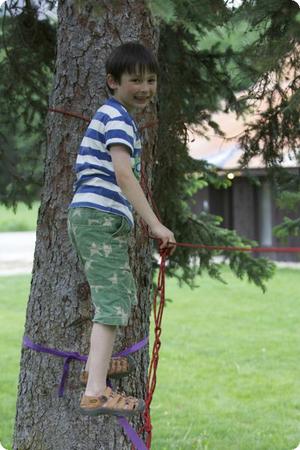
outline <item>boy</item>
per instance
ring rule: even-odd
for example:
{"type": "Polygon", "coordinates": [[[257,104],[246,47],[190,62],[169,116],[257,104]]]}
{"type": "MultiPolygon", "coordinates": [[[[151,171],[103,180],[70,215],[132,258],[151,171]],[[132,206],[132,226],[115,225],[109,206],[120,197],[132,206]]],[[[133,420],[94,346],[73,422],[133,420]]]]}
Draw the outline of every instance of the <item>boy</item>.
{"type": "Polygon", "coordinates": [[[82,375],[82,382],[86,384],[86,389],[80,403],[80,413],[90,415],[106,414],[130,416],[140,412],[145,408],[143,400],[117,393],[106,385],[106,376],[125,376],[133,368],[130,358],[111,358],[117,326],[127,326],[131,307],[137,303],[135,285],[128,261],[128,237],[134,225],[132,210],[132,206],[148,225],[153,235],[161,240],[161,248],[167,247],[169,242],[176,242],[173,233],[160,223],[150,206],[136,177],[139,176],[141,144],[137,128],[131,114],[146,107],[156,93],[157,84],[158,64],[152,53],[141,44],[134,42],[130,42],[120,46],[113,51],[106,63],[107,85],[112,96],[97,111],[89,125],[82,141],[76,163],[76,182],[74,188],[74,196],[68,211],[68,231],[71,240],[83,265],[86,276],[90,286],[92,300],[95,308],[89,353],[86,369],[82,375]]]}

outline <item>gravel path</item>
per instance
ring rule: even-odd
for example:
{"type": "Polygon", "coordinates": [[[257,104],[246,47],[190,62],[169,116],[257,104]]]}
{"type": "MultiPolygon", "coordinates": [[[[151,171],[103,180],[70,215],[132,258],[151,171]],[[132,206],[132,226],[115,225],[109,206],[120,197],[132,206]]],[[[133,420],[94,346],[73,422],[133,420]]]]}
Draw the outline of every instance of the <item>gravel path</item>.
{"type": "Polygon", "coordinates": [[[31,273],[32,269],[36,236],[36,232],[0,232],[0,275],[10,275],[27,273],[31,273]]]}

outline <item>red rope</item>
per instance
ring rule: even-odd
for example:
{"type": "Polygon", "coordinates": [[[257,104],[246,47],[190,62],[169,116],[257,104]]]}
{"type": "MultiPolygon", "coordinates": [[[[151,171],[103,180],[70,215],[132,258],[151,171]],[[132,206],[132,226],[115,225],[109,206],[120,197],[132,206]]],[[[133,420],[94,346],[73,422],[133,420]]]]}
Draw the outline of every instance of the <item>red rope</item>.
{"type": "MultiPolygon", "coordinates": [[[[165,303],[165,272],[166,260],[170,255],[170,247],[160,251],[161,260],[159,270],[157,287],[154,293],[153,303],[154,325],[154,339],[146,386],[145,408],[144,415],[144,425],[139,429],[139,434],[147,432],[146,445],[150,450],[152,437],[152,427],[150,411],[150,407],[156,386],[157,378],[156,376],[159,358],[159,352],[161,345],[162,319],[165,303]]],[[[218,246],[184,243],[176,242],[169,245],[210,250],[237,251],[246,252],[300,252],[300,247],[246,247],[224,246],[218,246]]],[[[141,180],[141,185],[148,200],[160,221],[161,221],[158,209],[154,201],[144,173],[144,169],[142,167],[141,180]]],[[[91,120],[76,113],[69,112],[56,108],[49,108],[50,111],[62,113],[71,116],[87,121],[91,120]]],[[[143,233],[146,237],[160,241],[160,240],[150,235],[147,225],[141,220],[140,222],[143,233]]],[[[153,126],[157,122],[151,122],[143,127],[153,126]]]]}
{"type": "Polygon", "coordinates": [[[160,338],[162,330],[161,326],[163,313],[165,304],[165,263],[170,251],[169,249],[165,249],[160,253],[161,257],[161,262],[158,277],[158,284],[154,294],[153,305],[154,322],[155,326],[154,331],[154,340],[151,358],[148,373],[146,388],[144,419],[144,423],[138,433],[140,434],[145,431],[147,433],[146,444],[147,448],[150,449],[152,437],[152,427],[150,411],[150,407],[155,389],[157,380],[156,376],[159,358],[159,351],[161,346],[161,342],[160,338]],[[159,302],[157,301],[159,296],[159,302]]]}
{"type": "MultiPolygon", "coordinates": [[[[87,122],[91,122],[91,118],[86,117],[78,113],[74,113],[60,108],[48,108],[49,111],[54,112],[60,113],[68,116],[78,118],[87,122]]],[[[158,124],[158,120],[154,120],[149,122],[138,128],[140,132],[147,128],[153,127],[154,126],[158,124]]]]}
{"type": "MultiPolygon", "coordinates": [[[[173,246],[186,247],[198,249],[204,249],[212,251],[213,250],[233,251],[248,252],[254,252],[269,253],[273,252],[286,253],[300,253],[300,247],[249,247],[227,246],[219,246],[185,243],[177,242],[179,243],[169,243],[169,245],[173,246]]],[[[148,236],[153,239],[158,239],[154,237],[148,236]]]]}
{"type": "Polygon", "coordinates": [[[83,120],[87,122],[90,122],[91,119],[80,114],[67,111],[64,110],[59,108],[48,108],[49,111],[53,112],[62,113],[62,114],[78,118],[83,120]]]}

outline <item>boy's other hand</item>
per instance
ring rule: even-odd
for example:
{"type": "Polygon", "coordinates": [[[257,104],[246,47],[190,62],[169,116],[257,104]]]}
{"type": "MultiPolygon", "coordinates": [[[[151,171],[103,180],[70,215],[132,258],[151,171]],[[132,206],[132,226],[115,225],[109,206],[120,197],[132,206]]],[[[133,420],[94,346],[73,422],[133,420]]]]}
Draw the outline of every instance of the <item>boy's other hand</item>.
{"type": "Polygon", "coordinates": [[[158,238],[162,241],[160,245],[160,249],[167,248],[165,247],[170,247],[171,249],[170,254],[171,256],[174,252],[176,248],[176,246],[169,246],[168,243],[176,243],[176,241],[173,232],[166,227],[160,223],[157,224],[151,227],[151,231],[154,237],[158,238]]]}

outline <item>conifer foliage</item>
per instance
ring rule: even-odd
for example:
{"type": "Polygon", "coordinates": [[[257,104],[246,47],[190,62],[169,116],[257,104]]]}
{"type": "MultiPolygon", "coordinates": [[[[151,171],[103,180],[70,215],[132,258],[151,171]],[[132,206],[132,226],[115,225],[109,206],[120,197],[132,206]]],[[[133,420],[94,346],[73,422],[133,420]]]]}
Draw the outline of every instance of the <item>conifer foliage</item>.
{"type": "MultiPolygon", "coordinates": [[[[256,122],[250,123],[240,141],[245,151],[243,161],[245,165],[253,155],[262,154],[267,166],[277,167],[281,160],[283,145],[295,152],[299,149],[299,22],[300,18],[298,4],[291,0],[246,0],[236,9],[233,1],[213,0],[148,0],[151,11],[160,28],[159,60],[161,67],[159,95],[159,134],[153,183],[154,195],[164,222],[174,231],[178,241],[212,245],[254,245],[250,241],[229,230],[220,227],[221,219],[204,212],[197,216],[191,213],[190,205],[191,197],[197,190],[206,186],[228,187],[228,180],[219,176],[215,169],[204,162],[192,160],[187,152],[187,129],[196,123],[204,136],[211,127],[217,133],[222,133],[210,116],[217,111],[235,111],[237,116],[258,101],[265,101],[267,106],[256,122]],[[240,45],[233,45],[229,38],[236,33],[240,45]],[[247,95],[237,97],[237,91],[247,88],[247,95]],[[211,44],[202,44],[211,38],[211,44]],[[238,35],[241,24],[245,27],[238,35]]],[[[1,50],[1,127],[0,131],[1,191],[0,201],[7,205],[14,205],[21,200],[30,203],[38,194],[41,186],[45,130],[44,125],[54,68],[56,32],[56,22],[39,14],[44,9],[54,10],[56,2],[40,0],[38,4],[28,0],[20,7],[15,1],[8,1],[2,9],[1,50]]],[[[212,259],[216,252],[178,248],[169,263],[168,271],[171,276],[178,276],[178,267],[182,268],[181,280],[193,285],[195,276],[205,269],[213,276],[221,279],[221,266],[212,259]]],[[[265,281],[273,274],[274,267],[268,260],[253,258],[251,254],[222,252],[238,277],[246,276],[263,289],[265,281]]],[[[300,200],[295,191],[300,185],[290,178],[285,180],[285,191],[290,191],[295,202],[300,200]]],[[[282,235],[290,230],[295,234],[299,228],[299,221],[287,221],[277,232],[282,235]]],[[[275,179],[279,190],[281,177],[275,179]]]]}
{"type": "MultiPolygon", "coordinates": [[[[2,15],[1,19],[0,62],[0,157],[1,161],[0,178],[0,202],[8,206],[16,206],[17,201],[23,201],[28,204],[38,196],[42,184],[43,162],[45,147],[45,131],[44,126],[53,75],[55,59],[56,28],[47,18],[39,16],[39,7],[29,0],[27,0],[21,7],[17,1],[4,2],[1,8],[2,15]]],[[[49,8],[53,7],[54,3],[47,2],[49,8]]]]}
{"type": "MultiPolygon", "coordinates": [[[[204,135],[209,127],[218,133],[218,125],[211,120],[211,114],[219,110],[234,111],[239,115],[263,101],[268,105],[255,122],[249,124],[240,140],[244,153],[243,161],[244,167],[254,155],[261,154],[267,167],[272,167],[270,175],[281,194],[283,189],[283,171],[279,167],[285,146],[292,152],[299,152],[299,102],[295,101],[299,93],[299,9],[294,1],[277,1],[263,2],[245,1],[239,9],[231,8],[228,2],[190,2],[173,1],[169,11],[164,11],[165,21],[161,24],[160,59],[163,65],[161,80],[160,129],[157,160],[165,162],[157,167],[154,186],[157,200],[168,221],[177,231],[178,240],[214,245],[254,245],[232,231],[219,228],[220,219],[204,213],[195,218],[188,207],[188,199],[195,191],[195,186],[210,184],[218,187],[226,185],[225,181],[213,175],[213,169],[203,166],[203,162],[191,161],[187,151],[187,128],[195,123],[201,125],[204,135]],[[232,35],[241,23],[246,24],[240,46],[224,45],[223,37],[232,35]],[[212,44],[206,47],[201,44],[208,34],[215,35],[212,44]],[[236,95],[240,87],[247,91],[242,97],[236,95]],[[167,184],[172,179],[172,197],[167,184]]],[[[178,266],[183,267],[183,280],[190,282],[195,274],[206,268],[212,276],[220,277],[218,264],[212,262],[212,252],[184,250],[179,248],[173,256],[169,269],[173,275],[178,266]],[[195,265],[190,264],[191,253],[194,257],[195,265]]],[[[236,276],[243,277],[246,273],[250,279],[263,288],[263,281],[272,274],[272,266],[264,259],[254,260],[249,254],[223,252],[236,276]]],[[[292,189],[293,206],[299,199],[299,178],[290,175],[285,177],[284,190],[292,189]]],[[[293,221],[286,219],[284,224],[277,229],[277,234],[283,236],[290,232],[297,234],[299,220],[293,221]]]]}

